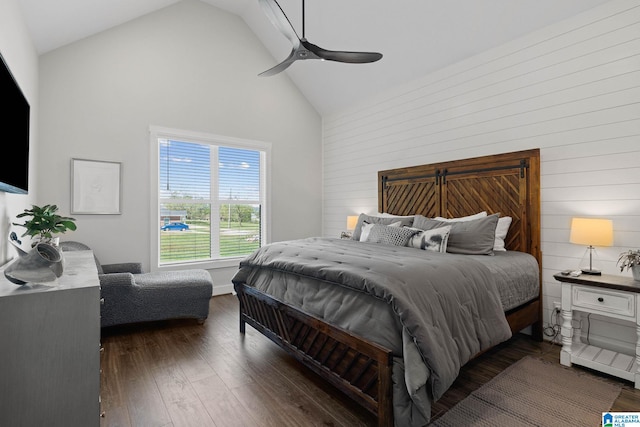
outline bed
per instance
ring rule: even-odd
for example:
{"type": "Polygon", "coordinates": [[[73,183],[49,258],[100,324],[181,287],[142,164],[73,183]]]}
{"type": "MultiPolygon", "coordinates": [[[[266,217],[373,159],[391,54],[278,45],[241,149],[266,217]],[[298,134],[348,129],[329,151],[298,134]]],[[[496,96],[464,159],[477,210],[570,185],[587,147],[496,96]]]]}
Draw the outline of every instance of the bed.
{"type": "Polygon", "coordinates": [[[532,338],[542,340],[541,314],[539,180],[539,153],[537,149],[382,171],[378,172],[378,215],[371,217],[362,214],[352,240],[316,237],[266,245],[244,260],[233,280],[240,304],[240,330],[243,334],[248,323],[376,416],[380,426],[414,426],[428,424],[431,403],[439,398],[455,379],[460,367],[473,357],[506,340],[514,333],[530,326],[532,338]],[[402,245],[382,244],[422,230],[451,230],[450,223],[441,219],[470,217],[462,228],[495,229],[498,219],[511,218],[507,233],[501,240],[505,250],[478,251],[473,240],[460,241],[461,232],[449,233],[447,249],[458,253],[423,250],[402,245]],[[383,239],[358,240],[364,228],[383,239]]]}

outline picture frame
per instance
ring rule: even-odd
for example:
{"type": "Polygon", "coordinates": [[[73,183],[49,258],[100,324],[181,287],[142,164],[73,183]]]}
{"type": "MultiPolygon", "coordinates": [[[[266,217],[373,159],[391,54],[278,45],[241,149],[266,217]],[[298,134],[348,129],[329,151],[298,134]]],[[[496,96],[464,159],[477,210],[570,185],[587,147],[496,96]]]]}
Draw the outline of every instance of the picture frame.
{"type": "Polygon", "coordinates": [[[93,214],[106,215],[121,214],[121,162],[116,162],[71,158],[71,214],[93,214]]]}

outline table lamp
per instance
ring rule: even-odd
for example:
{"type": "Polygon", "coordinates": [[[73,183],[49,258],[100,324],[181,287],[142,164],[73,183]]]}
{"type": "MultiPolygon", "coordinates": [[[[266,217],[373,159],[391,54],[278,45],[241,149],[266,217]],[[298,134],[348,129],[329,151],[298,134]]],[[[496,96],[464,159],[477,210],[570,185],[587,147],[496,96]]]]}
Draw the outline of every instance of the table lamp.
{"type": "Polygon", "coordinates": [[[357,215],[353,215],[355,216],[347,216],[347,220],[346,231],[341,232],[341,238],[346,239],[347,239],[351,238],[353,231],[356,227],[359,216],[357,215]]]}
{"type": "Polygon", "coordinates": [[[586,245],[588,246],[584,256],[580,264],[581,271],[586,274],[597,275],[601,275],[601,270],[594,267],[594,258],[597,257],[594,246],[613,246],[613,229],[611,220],[591,218],[573,218],[571,223],[570,242],[576,244],[586,245]]]}

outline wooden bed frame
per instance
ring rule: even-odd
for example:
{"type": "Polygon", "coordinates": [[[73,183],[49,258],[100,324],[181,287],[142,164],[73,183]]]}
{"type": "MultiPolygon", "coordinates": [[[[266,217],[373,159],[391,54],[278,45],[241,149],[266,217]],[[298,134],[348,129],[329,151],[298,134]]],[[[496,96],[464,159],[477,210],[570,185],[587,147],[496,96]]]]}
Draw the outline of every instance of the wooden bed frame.
{"type": "MultiPolygon", "coordinates": [[[[536,258],[541,269],[540,230],[539,149],[530,150],[382,171],[378,172],[379,211],[397,215],[421,214],[425,216],[460,217],[483,211],[512,217],[512,223],[505,241],[507,249],[530,253],[536,258]]],[[[378,417],[378,426],[393,426],[392,387],[392,352],[384,347],[330,324],[244,284],[235,284],[235,288],[240,302],[240,332],[244,334],[246,322],[272,340],[305,365],[378,417]]],[[[506,313],[511,330],[515,333],[532,325],[532,337],[542,341],[542,284],[537,298],[506,313]]]]}

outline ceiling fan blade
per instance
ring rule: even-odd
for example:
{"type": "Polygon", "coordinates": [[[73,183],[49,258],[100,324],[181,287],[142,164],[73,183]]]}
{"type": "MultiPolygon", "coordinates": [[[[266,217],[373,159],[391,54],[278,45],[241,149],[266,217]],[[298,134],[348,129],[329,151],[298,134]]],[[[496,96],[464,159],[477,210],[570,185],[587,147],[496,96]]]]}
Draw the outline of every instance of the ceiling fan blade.
{"type": "Polygon", "coordinates": [[[276,0],[259,0],[263,10],[273,25],[286,37],[290,40],[295,50],[300,44],[300,39],[289,20],[276,0]]]}
{"type": "Polygon", "coordinates": [[[373,52],[359,52],[335,51],[324,49],[305,40],[301,40],[302,45],[321,59],[349,63],[369,63],[379,61],[383,56],[381,53],[373,52]]]}
{"type": "Polygon", "coordinates": [[[296,55],[296,49],[293,49],[290,54],[285,60],[273,67],[257,75],[263,77],[272,76],[279,73],[283,71],[287,68],[294,62],[298,59],[296,55]]]}
{"type": "Polygon", "coordinates": [[[382,58],[382,54],[374,52],[357,52],[333,51],[324,49],[307,41],[305,36],[304,25],[304,20],[305,1],[302,0],[303,22],[302,39],[298,36],[294,28],[284,12],[276,0],[259,0],[261,7],[271,22],[283,35],[289,39],[293,46],[292,50],[288,57],[283,61],[270,69],[259,74],[259,76],[271,76],[280,73],[297,60],[314,59],[321,59],[347,63],[369,63],[377,61],[382,58]]]}

